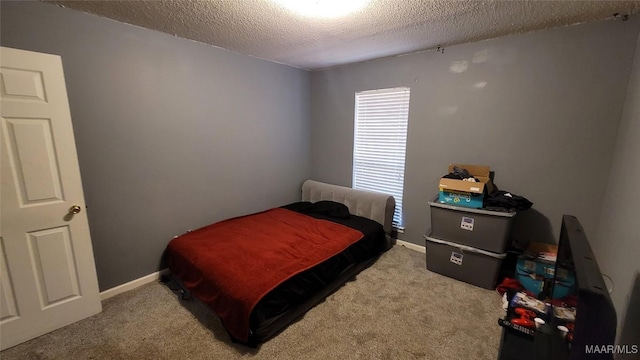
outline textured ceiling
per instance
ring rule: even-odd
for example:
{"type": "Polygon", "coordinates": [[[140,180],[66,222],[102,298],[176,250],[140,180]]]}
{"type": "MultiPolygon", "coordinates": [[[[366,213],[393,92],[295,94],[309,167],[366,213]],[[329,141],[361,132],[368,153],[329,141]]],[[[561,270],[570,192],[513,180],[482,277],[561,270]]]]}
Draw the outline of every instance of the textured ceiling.
{"type": "Polygon", "coordinates": [[[552,27],[611,18],[616,13],[624,15],[640,12],[640,1],[540,1],[522,0],[504,1],[418,0],[371,0],[368,5],[352,15],[330,19],[317,19],[299,16],[270,0],[198,0],[141,1],[137,0],[111,1],[53,1],[49,2],[146,28],[236,51],[245,54],[305,69],[316,69],[388,56],[496,37],[509,34],[526,32],[552,27]]]}

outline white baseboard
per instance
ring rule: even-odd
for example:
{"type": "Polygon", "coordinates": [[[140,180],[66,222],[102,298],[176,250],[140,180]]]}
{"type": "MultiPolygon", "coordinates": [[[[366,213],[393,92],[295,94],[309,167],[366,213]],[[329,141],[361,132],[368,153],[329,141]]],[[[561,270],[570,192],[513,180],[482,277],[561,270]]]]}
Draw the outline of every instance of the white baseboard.
{"type": "Polygon", "coordinates": [[[413,243],[407,242],[397,239],[396,241],[396,245],[401,246],[407,247],[409,249],[417,251],[422,253],[426,253],[426,247],[421,245],[418,245],[413,243]]]}
{"type": "Polygon", "coordinates": [[[100,297],[101,301],[103,301],[119,294],[132,290],[141,286],[158,280],[163,275],[169,273],[169,268],[164,269],[145,276],[139,278],[121,285],[111,288],[100,293],[100,297]]]}

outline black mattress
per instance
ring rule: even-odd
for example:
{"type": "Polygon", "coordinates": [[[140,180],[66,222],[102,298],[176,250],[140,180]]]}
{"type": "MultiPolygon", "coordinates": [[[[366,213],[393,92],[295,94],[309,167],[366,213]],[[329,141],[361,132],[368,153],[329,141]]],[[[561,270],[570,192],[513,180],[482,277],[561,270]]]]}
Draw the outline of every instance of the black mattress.
{"type": "Polygon", "coordinates": [[[259,343],[267,340],[275,335],[290,323],[349,279],[365,268],[371,265],[386,248],[385,234],[382,225],[372,220],[360,216],[344,214],[336,211],[324,211],[328,207],[323,207],[322,211],[318,211],[318,206],[313,207],[307,202],[299,202],[283,206],[283,208],[301,213],[319,219],[323,219],[344,225],[362,232],[364,237],[342,252],[314,267],[296,275],[281,284],[261,299],[255,307],[250,318],[250,325],[251,331],[249,345],[255,346],[259,343]]]}
{"type": "MultiPolygon", "coordinates": [[[[366,218],[349,214],[345,205],[329,201],[321,201],[316,203],[304,202],[298,202],[281,207],[318,219],[328,220],[362,232],[363,237],[343,251],[321,263],[286,280],[264,296],[256,305],[250,315],[250,332],[248,341],[245,345],[256,347],[261,343],[271,339],[306,312],[360,272],[373,264],[381,253],[387,249],[386,235],[381,224],[366,218]]],[[[184,291],[189,292],[176,276],[171,276],[184,291]]],[[[238,342],[230,333],[231,341],[238,342]]]]}

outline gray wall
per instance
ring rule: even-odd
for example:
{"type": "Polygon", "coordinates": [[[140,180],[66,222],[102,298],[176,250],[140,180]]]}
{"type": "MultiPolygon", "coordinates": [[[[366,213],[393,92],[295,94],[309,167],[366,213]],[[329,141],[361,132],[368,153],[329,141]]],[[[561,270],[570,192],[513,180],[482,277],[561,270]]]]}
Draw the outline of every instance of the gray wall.
{"type": "MultiPolygon", "coordinates": [[[[632,293],[640,293],[640,212],[637,207],[640,202],[640,143],[640,37],[638,37],[635,55],[635,61],[630,78],[622,120],[620,125],[608,184],[606,188],[597,235],[590,237],[593,249],[602,272],[610,276],[614,283],[611,296],[618,313],[618,326],[632,326],[634,322],[636,331],[640,328],[640,314],[636,308],[633,320],[630,305],[632,293]]],[[[640,307],[640,300],[636,295],[634,308],[640,307]]],[[[636,342],[640,335],[636,332],[636,342]]]]}
{"type": "Polygon", "coordinates": [[[437,193],[438,179],[445,174],[449,163],[488,164],[495,172],[495,183],[501,188],[526,197],[535,203],[534,208],[519,215],[513,228],[518,240],[556,242],[563,213],[578,216],[588,234],[595,235],[623,106],[639,25],[638,18],[625,22],[612,21],[573,26],[449,47],[443,53],[429,51],[357,64],[315,72],[312,78],[312,178],[347,186],[351,183],[354,110],[354,92],[363,90],[402,86],[411,86],[411,97],[404,192],[404,213],[406,232],[398,237],[411,243],[424,244],[423,235],[430,226],[429,202],[437,193]]]}
{"type": "Polygon", "coordinates": [[[299,199],[301,182],[310,176],[309,159],[310,76],[308,72],[241,55],[233,52],[38,2],[1,2],[1,45],[10,47],[61,55],[64,67],[98,274],[100,289],[104,290],[159,270],[162,252],[173,236],[218,220],[288,203],[299,199]]]}
{"type": "Polygon", "coordinates": [[[162,252],[171,237],[210,222],[298,200],[300,183],[308,177],[347,186],[351,184],[354,92],[362,90],[408,85],[412,89],[405,189],[406,241],[423,244],[422,235],[430,225],[427,201],[436,194],[437,182],[450,162],[489,164],[496,172],[497,185],[533,200],[535,207],[518,218],[517,235],[525,240],[555,241],[563,213],[577,215],[589,234],[597,234],[594,247],[604,271],[613,277],[620,292],[612,295],[620,313],[635,274],[626,274],[638,245],[637,229],[627,226],[634,223],[633,201],[623,208],[611,200],[621,193],[637,197],[637,192],[621,179],[629,164],[638,161],[638,64],[627,92],[627,86],[639,24],[638,20],[581,25],[445,48],[445,54],[430,51],[320,71],[312,74],[220,49],[37,2],[1,2],[1,45],[62,55],[85,192],[101,291],[158,270],[162,252]]]}

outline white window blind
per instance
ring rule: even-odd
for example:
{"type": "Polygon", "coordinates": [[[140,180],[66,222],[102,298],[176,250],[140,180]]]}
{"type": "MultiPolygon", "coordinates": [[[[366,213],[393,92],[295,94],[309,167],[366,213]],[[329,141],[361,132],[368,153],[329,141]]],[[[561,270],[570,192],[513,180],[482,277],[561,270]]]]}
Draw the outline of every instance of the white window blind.
{"type": "Polygon", "coordinates": [[[396,204],[393,222],[396,227],[403,227],[402,210],[406,144],[410,93],[410,89],[406,87],[357,92],[355,102],[355,126],[353,180],[353,188],[387,193],[394,196],[396,204]]]}

